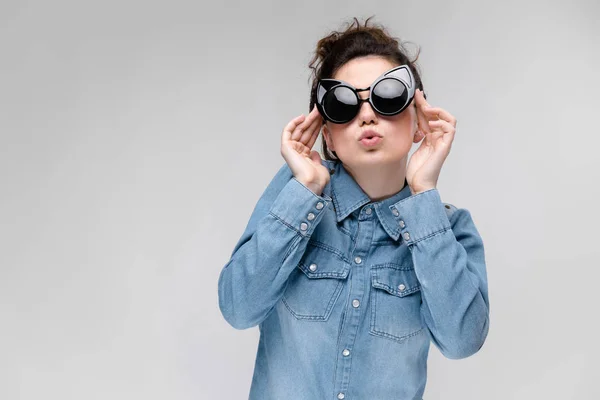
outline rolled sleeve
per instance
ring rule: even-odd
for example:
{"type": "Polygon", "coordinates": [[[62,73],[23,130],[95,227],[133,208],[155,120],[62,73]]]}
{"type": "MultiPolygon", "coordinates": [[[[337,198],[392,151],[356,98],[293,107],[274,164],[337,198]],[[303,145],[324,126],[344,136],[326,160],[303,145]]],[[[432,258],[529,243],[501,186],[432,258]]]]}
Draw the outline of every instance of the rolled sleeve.
{"type": "Polygon", "coordinates": [[[332,201],[331,197],[325,194],[319,196],[303,184],[294,177],[290,179],[272,205],[269,211],[271,215],[278,219],[290,228],[295,230],[303,236],[310,236],[319,222],[332,201]]]}
{"type": "Polygon", "coordinates": [[[390,206],[392,212],[398,220],[400,231],[400,235],[407,245],[413,244],[428,237],[432,236],[445,231],[451,228],[450,222],[439,194],[438,190],[434,188],[406,198],[390,206]]]}

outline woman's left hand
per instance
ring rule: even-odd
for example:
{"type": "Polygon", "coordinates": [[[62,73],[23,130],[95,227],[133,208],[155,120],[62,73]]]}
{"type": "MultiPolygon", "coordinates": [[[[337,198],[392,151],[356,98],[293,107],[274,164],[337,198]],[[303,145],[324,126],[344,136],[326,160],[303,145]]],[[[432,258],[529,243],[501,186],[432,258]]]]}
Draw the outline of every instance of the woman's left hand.
{"type": "Polygon", "coordinates": [[[443,163],[450,151],[456,129],[456,118],[444,109],[437,107],[431,107],[424,97],[422,92],[417,88],[415,96],[419,129],[416,134],[420,138],[424,138],[419,147],[412,155],[407,165],[406,178],[413,195],[436,187],[438,179],[443,163]]]}

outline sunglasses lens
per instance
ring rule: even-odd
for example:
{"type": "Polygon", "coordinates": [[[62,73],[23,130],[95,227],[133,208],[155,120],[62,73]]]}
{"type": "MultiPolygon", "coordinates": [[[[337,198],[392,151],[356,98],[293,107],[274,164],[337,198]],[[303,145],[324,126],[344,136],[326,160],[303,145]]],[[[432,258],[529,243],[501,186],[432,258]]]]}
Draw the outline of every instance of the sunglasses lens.
{"type": "Polygon", "coordinates": [[[347,87],[341,86],[327,92],[323,100],[323,107],[328,117],[334,121],[340,123],[348,122],[356,116],[358,109],[358,100],[355,93],[347,87]]]}
{"type": "Polygon", "coordinates": [[[403,109],[407,102],[408,98],[408,92],[406,87],[399,81],[395,79],[383,79],[374,87],[371,95],[373,103],[380,113],[387,114],[394,114],[403,109]]]}

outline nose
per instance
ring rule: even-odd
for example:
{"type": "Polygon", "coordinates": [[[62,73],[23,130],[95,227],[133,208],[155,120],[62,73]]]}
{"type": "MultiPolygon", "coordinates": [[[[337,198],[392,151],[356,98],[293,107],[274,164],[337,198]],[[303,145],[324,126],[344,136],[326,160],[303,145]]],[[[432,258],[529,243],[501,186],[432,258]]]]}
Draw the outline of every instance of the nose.
{"type": "Polygon", "coordinates": [[[367,124],[376,124],[378,121],[377,115],[369,102],[368,98],[361,98],[360,100],[361,102],[359,112],[357,116],[357,120],[360,126],[367,124]]]}

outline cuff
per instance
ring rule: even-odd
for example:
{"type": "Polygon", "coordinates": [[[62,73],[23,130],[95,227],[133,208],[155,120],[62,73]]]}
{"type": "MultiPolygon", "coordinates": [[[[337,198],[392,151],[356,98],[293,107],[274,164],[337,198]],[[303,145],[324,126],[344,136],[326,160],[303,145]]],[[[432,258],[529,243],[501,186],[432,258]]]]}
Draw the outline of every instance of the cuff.
{"type": "Polygon", "coordinates": [[[451,229],[450,222],[445,210],[437,189],[433,188],[428,190],[406,198],[390,206],[391,211],[397,220],[400,230],[400,234],[405,243],[409,245],[446,230],[451,229]]]}
{"type": "Polygon", "coordinates": [[[275,200],[270,209],[270,213],[288,226],[304,236],[310,236],[321,219],[332,200],[330,196],[323,194],[320,196],[316,194],[294,177],[291,178],[284,187],[275,200]]]}

